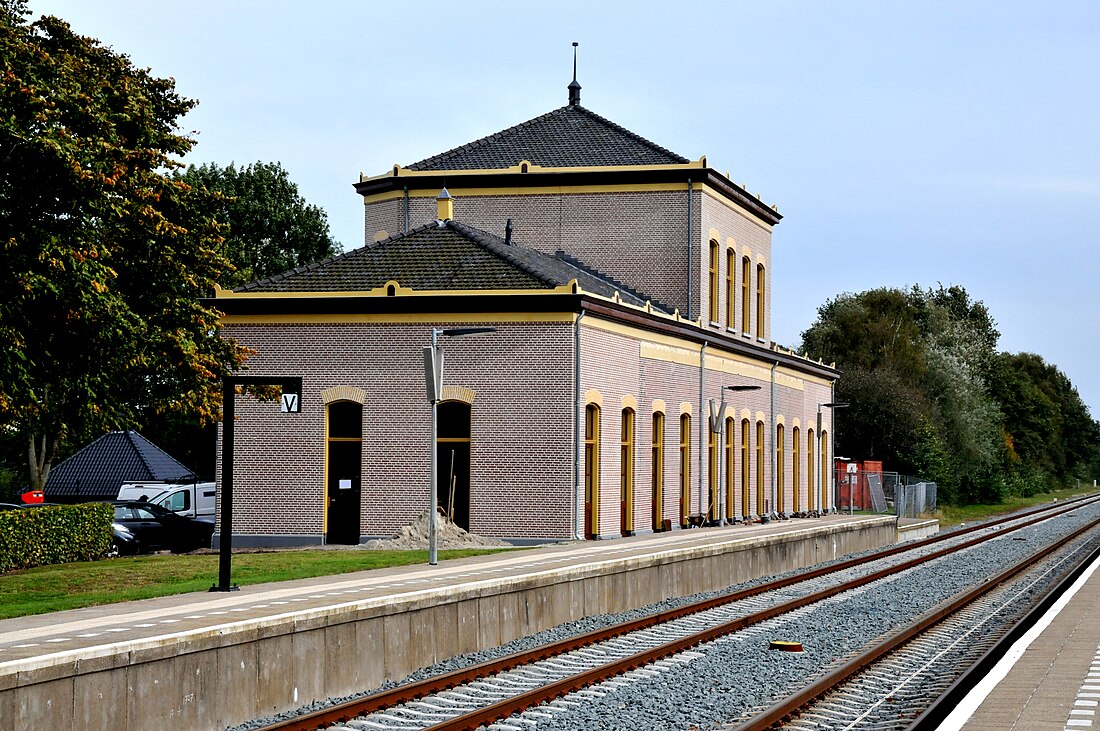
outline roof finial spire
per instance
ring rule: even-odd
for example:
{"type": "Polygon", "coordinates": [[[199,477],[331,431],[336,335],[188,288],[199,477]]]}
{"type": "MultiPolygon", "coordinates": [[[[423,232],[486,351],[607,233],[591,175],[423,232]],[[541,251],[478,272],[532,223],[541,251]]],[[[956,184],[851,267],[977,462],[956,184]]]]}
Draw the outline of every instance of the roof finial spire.
{"type": "Polygon", "coordinates": [[[574,50],[573,79],[567,88],[569,93],[568,102],[569,106],[580,106],[580,94],[581,86],[577,80],[577,48],[579,44],[573,41],[572,45],[574,50]]]}

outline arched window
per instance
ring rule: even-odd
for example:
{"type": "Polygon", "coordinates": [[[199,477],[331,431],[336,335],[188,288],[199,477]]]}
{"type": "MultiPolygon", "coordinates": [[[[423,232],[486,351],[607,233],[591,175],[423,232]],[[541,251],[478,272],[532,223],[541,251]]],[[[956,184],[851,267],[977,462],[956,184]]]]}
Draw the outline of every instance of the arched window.
{"type": "Polygon", "coordinates": [[[726,293],[726,306],[725,310],[726,326],[731,329],[736,327],[735,320],[735,288],[736,266],[736,259],[734,249],[726,249],[726,293]]]}
{"type": "Polygon", "coordinates": [[[800,453],[801,448],[800,443],[800,430],[798,426],[794,426],[792,430],[791,449],[792,447],[792,477],[793,499],[793,510],[796,514],[802,511],[801,492],[800,480],[801,476],[800,453]]]}
{"type": "Polygon", "coordinates": [[[652,435],[652,457],[651,461],[652,477],[652,529],[657,531],[662,529],[663,517],[663,489],[664,455],[663,447],[665,423],[665,415],[661,412],[655,412],[653,416],[652,435]]]}
{"type": "Polygon", "coordinates": [[[741,423],[741,484],[742,506],[742,516],[746,518],[752,515],[750,503],[750,423],[748,419],[743,419],[741,423]]]}
{"type": "Polygon", "coordinates": [[[747,335],[751,332],[750,318],[751,292],[751,264],[749,258],[746,256],[742,258],[742,277],[741,288],[742,292],[741,307],[741,331],[747,335]]]}
{"type": "Polygon", "coordinates": [[[757,312],[756,331],[756,336],[761,339],[765,339],[765,318],[766,296],[766,285],[765,268],[763,264],[758,264],[757,269],[757,301],[756,308],[757,312]]]}
{"type": "Polygon", "coordinates": [[[620,532],[624,536],[632,535],[634,531],[633,520],[634,478],[634,431],[635,413],[633,409],[627,408],[622,410],[622,422],[620,448],[621,452],[620,532]]]}
{"type": "Polygon", "coordinates": [[[719,299],[718,292],[719,270],[719,243],[715,240],[711,240],[709,247],[709,320],[713,323],[718,322],[719,312],[719,299]]]}
{"type": "Polygon", "coordinates": [[[766,506],[765,489],[765,455],[764,451],[765,435],[765,427],[763,421],[758,421],[756,425],[756,473],[757,505],[758,513],[762,516],[766,515],[769,511],[770,506],[766,506]]]}
{"type": "Polygon", "coordinates": [[[735,422],[731,416],[725,419],[724,445],[726,462],[725,469],[725,490],[726,516],[727,520],[734,520],[736,516],[735,481],[735,467],[734,463],[735,451],[735,422]]]}
{"type": "Polygon", "coordinates": [[[683,413],[680,418],[680,525],[686,527],[688,523],[688,519],[690,511],[690,450],[691,416],[683,413]]]}
{"type": "Polygon", "coordinates": [[[807,445],[807,499],[808,501],[807,510],[815,510],[815,471],[816,467],[815,462],[815,431],[810,427],[807,431],[806,447],[807,445]]]}
{"type": "Polygon", "coordinates": [[[829,435],[823,428],[820,435],[821,448],[820,446],[820,460],[821,464],[820,473],[820,491],[821,495],[820,504],[820,508],[824,511],[829,509],[829,460],[830,446],[828,442],[829,435]]]}
{"type": "Polygon", "coordinates": [[[587,538],[593,539],[599,536],[599,516],[598,512],[599,492],[599,467],[600,409],[597,404],[587,404],[586,409],[585,430],[585,533],[587,538]]]}
{"type": "Polygon", "coordinates": [[[776,428],[776,444],[775,448],[776,452],[776,511],[781,514],[785,512],[785,473],[784,464],[785,432],[783,424],[778,424],[776,428]]]}

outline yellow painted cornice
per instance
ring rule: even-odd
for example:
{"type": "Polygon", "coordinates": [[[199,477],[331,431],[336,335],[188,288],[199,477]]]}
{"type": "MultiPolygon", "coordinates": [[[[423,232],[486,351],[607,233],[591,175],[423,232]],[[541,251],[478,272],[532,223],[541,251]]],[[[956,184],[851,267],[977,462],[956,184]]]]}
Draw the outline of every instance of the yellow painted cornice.
{"type": "Polygon", "coordinates": [[[523,159],[515,165],[501,168],[464,169],[460,170],[412,170],[395,163],[389,171],[378,175],[368,176],[360,173],[359,182],[363,183],[394,177],[402,178],[435,177],[445,175],[449,179],[459,179],[464,176],[481,176],[489,174],[502,174],[559,173],[665,171],[704,169],[708,166],[705,155],[695,161],[679,164],[622,165],[618,166],[584,166],[566,167],[542,166],[523,159]]]}
{"type": "Polygon", "coordinates": [[[442,295],[460,297],[494,295],[520,295],[575,294],[583,292],[575,279],[567,283],[556,287],[541,289],[481,289],[459,290],[418,290],[400,285],[396,280],[390,280],[380,287],[359,291],[290,292],[266,291],[252,291],[236,292],[222,289],[215,284],[215,299],[330,299],[371,297],[438,296],[442,295]]]}
{"type": "MultiPolygon", "coordinates": [[[[677,192],[686,191],[685,183],[640,183],[634,184],[549,185],[533,186],[465,187],[448,184],[448,190],[455,198],[483,196],[559,195],[576,194],[659,192],[677,192]]],[[[363,195],[364,206],[403,198],[406,192],[400,190],[392,190],[378,193],[363,195]]],[[[411,199],[434,199],[437,193],[431,190],[410,190],[407,195],[411,199]]],[[[694,181],[691,188],[695,191],[704,190],[704,184],[694,181]]]]}

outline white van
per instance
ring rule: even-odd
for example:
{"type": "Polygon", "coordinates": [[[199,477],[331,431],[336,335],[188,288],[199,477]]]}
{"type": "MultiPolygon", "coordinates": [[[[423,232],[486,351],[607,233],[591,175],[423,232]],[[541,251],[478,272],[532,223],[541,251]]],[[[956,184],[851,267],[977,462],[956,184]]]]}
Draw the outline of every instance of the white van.
{"type": "Polygon", "coordinates": [[[215,515],[216,495],[216,487],[214,482],[201,483],[172,486],[151,498],[149,502],[159,505],[186,517],[192,517],[214,519],[215,515]]]}
{"type": "Polygon", "coordinates": [[[153,504],[157,504],[182,516],[213,520],[215,516],[216,494],[216,485],[213,481],[201,483],[167,484],[162,483],[124,484],[120,490],[119,499],[134,500],[144,499],[153,504]]]}

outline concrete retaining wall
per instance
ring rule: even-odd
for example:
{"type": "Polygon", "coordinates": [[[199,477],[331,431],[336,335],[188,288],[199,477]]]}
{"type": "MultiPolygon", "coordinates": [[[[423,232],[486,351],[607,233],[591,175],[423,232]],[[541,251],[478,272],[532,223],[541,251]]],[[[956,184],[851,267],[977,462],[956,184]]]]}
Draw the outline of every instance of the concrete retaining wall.
{"type": "Polygon", "coordinates": [[[0,675],[0,729],[149,731],[169,728],[178,731],[218,729],[300,706],[316,699],[359,692],[451,656],[487,648],[586,616],[635,608],[663,599],[704,591],[829,560],[849,552],[881,547],[897,539],[896,519],[885,516],[850,526],[816,526],[797,531],[613,561],[602,560],[519,577],[505,577],[453,589],[426,591],[404,601],[385,598],[359,600],[340,606],[298,612],[194,632],[33,659],[22,663],[17,672],[0,675]]]}

